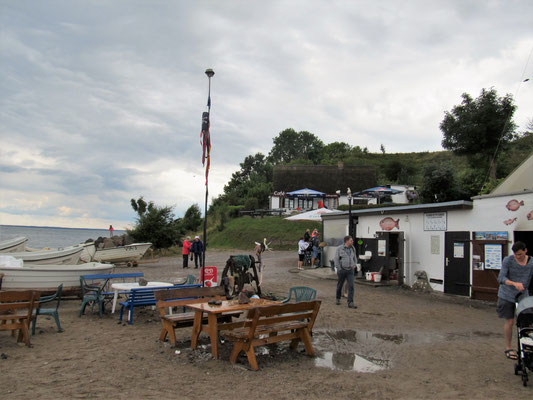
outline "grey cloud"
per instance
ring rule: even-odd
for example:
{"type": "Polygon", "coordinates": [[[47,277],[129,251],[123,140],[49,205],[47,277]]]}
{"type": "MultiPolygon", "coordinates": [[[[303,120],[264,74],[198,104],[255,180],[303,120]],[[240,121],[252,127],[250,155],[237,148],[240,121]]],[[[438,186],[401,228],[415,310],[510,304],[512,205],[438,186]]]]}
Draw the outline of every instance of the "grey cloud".
{"type": "MultiPolygon", "coordinates": [[[[212,81],[212,166],[229,177],[248,154],[268,153],[274,136],[287,127],[314,132],[325,142],[342,141],[377,151],[382,141],[388,151],[440,150],[441,135],[437,127],[444,111],[459,102],[463,90],[476,95],[482,87],[495,85],[501,94],[513,91],[528,55],[515,54],[519,43],[533,43],[530,27],[533,3],[529,1],[504,2],[450,1],[362,2],[282,1],[254,2],[230,0],[226,1],[127,1],[74,3],[65,1],[32,2],[20,1],[2,5],[0,46],[4,56],[0,62],[0,137],[6,145],[0,170],[2,184],[22,191],[49,190],[68,197],[72,203],[82,204],[81,196],[95,195],[99,204],[88,211],[100,216],[132,218],[128,199],[140,194],[150,198],[150,180],[162,173],[160,165],[179,171],[180,179],[171,185],[189,184],[181,191],[201,203],[203,174],[199,138],[202,111],[206,110],[207,80],[203,72],[209,66],[217,72],[212,81]],[[21,178],[32,180],[33,189],[25,185],[21,178]]],[[[519,110],[533,107],[532,91],[524,91],[519,103],[519,110]]],[[[188,206],[177,198],[178,214],[188,206]]],[[[164,199],[173,197],[157,190],[164,199]]]]}

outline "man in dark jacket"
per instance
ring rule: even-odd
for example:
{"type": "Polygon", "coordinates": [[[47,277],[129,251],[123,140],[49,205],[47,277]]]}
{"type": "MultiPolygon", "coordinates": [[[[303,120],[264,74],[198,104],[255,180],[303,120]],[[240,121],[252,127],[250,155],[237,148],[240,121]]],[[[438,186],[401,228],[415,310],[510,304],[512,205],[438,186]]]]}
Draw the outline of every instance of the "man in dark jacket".
{"type": "Polygon", "coordinates": [[[198,261],[202,266],[202,256],[204,248],[199,236],[195,236],[194,240],[191,247],[191,251],[194,255],[195,268],[197,269],[198,267],[198,261]]]}

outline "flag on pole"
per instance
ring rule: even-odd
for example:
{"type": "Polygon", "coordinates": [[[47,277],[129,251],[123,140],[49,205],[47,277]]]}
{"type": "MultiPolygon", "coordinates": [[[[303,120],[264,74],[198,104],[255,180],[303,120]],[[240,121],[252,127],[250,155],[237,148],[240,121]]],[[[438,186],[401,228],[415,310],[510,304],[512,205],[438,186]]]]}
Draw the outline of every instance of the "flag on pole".
{"type": "Polygon", "coordinates": [[[210,152],[211,148],[209,128],[210,128],[209,112],[203,112],[202,117],[202,128],[200,137],[201,139],[200,143],[201,143],[203,151],[202,156],[202,165],[206,167],[206,187],[208,183],[208,177],[210,165],[210,152]]]}

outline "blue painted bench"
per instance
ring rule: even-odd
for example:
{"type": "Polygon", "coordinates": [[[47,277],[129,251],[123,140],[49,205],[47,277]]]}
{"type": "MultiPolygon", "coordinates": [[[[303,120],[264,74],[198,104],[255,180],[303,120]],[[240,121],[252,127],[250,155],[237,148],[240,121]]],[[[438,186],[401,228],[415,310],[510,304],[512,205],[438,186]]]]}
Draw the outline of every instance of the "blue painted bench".
{"type": "Polygon", "coordinates": [[[155,291],[163,291],[177,289],[194,288],[198,288],[202,286],[201,284],[195,284],[185,285],[177,285],[166,287],[145,287],[133,288],[129,293],[127,300],[119,303],[121,306],[119,322],[122,322],[124,309],[128,309],[128,324],[132,325],[133,317],[133,311],[134,307],[147,306],[155,306],[157,302],[155,295],[155,291]]]}
{"type": "MultiPolygon", "coordinates": [[[[117,273],[113,274],[92,274],[80,276],[80,282],[82,302],[79,316],[81,317],[84,313],[87,304],[98,305],[99,315],[101,318],[104,311],[105,303],[113,300],[114,292],[110,290],[111,280],[119,280],[119,282],[126,282],[131,279],[135,281],[145,275],[142,273],[117,273]]],[[[120,292],[117,294],[124,294],[129,292],[120,292]]]]}

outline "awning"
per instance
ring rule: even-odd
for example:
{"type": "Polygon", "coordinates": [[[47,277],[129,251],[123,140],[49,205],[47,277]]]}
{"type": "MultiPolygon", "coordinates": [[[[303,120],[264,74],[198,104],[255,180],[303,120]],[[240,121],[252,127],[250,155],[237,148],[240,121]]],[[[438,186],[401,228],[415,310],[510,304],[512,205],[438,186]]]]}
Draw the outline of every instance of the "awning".
{"type": "Polygon", "coordinates": [[[324,197],[326,194],[323,192],[316,191],[311,189],[306,188],[304,189],[298,190],[286,193],[286,197],[309,198],[324,197]]]}
{"type": "Polygon", "coordinates": [[[330,213],[339,211],[337,210],[332,210],[324,208],[319,208],[321,209],[317,209],[302,213],[290,216],[284,219],[289,220],[306,220],[321,221],[321,216],[330,213]]]}

